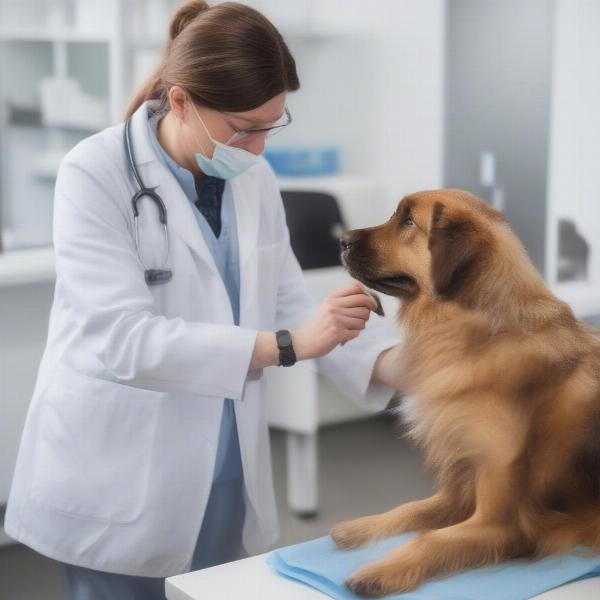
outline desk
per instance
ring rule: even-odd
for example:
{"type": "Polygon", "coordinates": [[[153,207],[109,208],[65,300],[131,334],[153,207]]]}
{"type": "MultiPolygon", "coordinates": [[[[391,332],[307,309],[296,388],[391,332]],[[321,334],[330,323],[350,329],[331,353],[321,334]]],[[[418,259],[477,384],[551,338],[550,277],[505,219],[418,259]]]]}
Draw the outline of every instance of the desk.
{"type": "MultiPolygon", "coordinates": [[[[265,563],[267,553],[213,567],[172,577],[166,579],[166,595],[169,600],[325,600],[327,596],[303,584],[285,578],[275,573],[271,567],[265,563]]],[[[536,596],[534,600],[597,600],[600,596],[600,577],[595,577],[562,586],[536,596]]]]}

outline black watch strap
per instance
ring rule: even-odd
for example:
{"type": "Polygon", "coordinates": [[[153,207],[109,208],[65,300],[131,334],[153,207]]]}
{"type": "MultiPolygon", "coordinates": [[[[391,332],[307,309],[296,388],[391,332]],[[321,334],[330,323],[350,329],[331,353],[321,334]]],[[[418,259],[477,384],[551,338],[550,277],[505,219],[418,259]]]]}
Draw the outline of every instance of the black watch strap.
{"type": "Polygon", "coordinates": [[[280,330],[275,333],[279,351],[280,366],[293,366],[297,360],[293,347],[291,335],[288,330],[280,330]]]}

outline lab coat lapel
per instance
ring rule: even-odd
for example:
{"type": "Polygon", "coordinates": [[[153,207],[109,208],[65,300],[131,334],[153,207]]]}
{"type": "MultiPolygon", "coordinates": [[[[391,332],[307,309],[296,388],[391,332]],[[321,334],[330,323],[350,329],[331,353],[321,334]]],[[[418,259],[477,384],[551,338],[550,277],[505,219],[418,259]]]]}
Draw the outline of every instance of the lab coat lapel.
{"type": "Polygon", "coordinates": [[[254,183],[252,179],[246,179],[248,186],[244,184],[244,175],[230,180],[236,216],[240,264],[240,325],[254,326],[257,317],[256,312],[258,302],[252,301],[256,299],[261,290],[256,290],[257,280],[256,248],[259,226],[259,202],[258,193],[251,193],[254,183]]]}
{"type": "Polygon", "coordinates": [[[148,100],[133,114],[132,125],[132,139],[136,161],[139,170],[143,181],[146,186],[156,188],[156,192],[160,195],[167,209],[168,227],[179,235],[214,272],[220,280],[220,275],[211,253],[198,226],[193,210],[189,201],[181,187],[166,165],[156,156],[150,140],[147,127],[148,109],[148,100]]]}

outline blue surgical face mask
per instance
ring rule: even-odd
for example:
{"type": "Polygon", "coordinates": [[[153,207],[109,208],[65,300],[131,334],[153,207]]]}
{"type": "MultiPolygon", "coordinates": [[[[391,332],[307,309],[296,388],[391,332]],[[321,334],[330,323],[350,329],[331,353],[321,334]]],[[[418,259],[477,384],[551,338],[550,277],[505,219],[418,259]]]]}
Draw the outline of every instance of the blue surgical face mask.
{"type": "Polygon", "coordinates": [[[195,153],[195,159],[200,170],[207,175],[217,177],[223,179],[230,179],[239,175],[260,161],[260,156],[238,147],[230,146],[216,140],[211,136],[196,108],[193,102],[190,103],[203,126],[209,138],[215,146],[212,159],[199,152],[195,153]]]}

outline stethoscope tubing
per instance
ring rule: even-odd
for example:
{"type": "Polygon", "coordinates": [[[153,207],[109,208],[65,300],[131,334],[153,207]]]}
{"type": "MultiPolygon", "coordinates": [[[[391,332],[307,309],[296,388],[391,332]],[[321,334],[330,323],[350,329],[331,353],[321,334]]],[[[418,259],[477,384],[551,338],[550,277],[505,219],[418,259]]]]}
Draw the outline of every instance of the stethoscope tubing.
{"type": "Polygon", "coordinates": [[[138,220],[139,214],[138,204],[139,200],[145,196],[149,197],[156,204],[159,214],[159,220],[163,226],[166,252],[163,263],[159,269],[161,269],[167,264],[170,252],[167,225],[167,212],[166,207],[161,197],[155,190],[157,188],[149,188],[145,186],[137,168],[135,160],[135,156],[130,134],[131,116],[125,121],[124,136],[124,140],[125,150],[129,168],[139,188],[132,197],[131,201],[134,217],[135,243],[137,253],[139,258],[147,273],[157,270],[146,266],[143,261],[140,248],[140,240],[138,220]]]}

